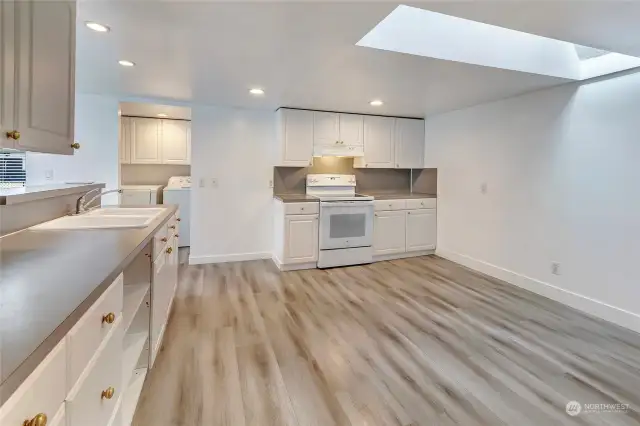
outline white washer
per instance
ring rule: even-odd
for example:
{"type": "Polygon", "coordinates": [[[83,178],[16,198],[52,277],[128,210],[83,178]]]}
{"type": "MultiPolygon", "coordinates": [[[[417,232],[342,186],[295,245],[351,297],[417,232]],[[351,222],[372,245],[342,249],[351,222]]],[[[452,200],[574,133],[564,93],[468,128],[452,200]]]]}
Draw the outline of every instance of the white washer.
{"type": "Polygon", "coordinates": [[[175,176],[170,178],[167,185],[163,191],[163,204],[175,204],[179,206],[181,222],[180,220],[179,242],[178,243],[179,247],[190,246],[190,216],[191,218],[190,207],[191,176],[175,176]]]}

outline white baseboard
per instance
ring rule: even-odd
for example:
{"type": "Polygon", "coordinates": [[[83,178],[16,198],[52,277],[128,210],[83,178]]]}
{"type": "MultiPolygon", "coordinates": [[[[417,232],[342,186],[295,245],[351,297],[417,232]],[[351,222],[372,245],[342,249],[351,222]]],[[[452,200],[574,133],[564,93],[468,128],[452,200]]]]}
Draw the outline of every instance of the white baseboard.
{"type": "Polygon", "coordinates": [[[391,260],[422,256],[435,254],[435,250],[424,250],[422,251],[416,251],[399,253],[378,255],[374,255],[373,260],[374,262],[391,260]]]}
{"type": "Polygon", "coordinates": [[[525,289],[605,320],[640,333],[640,315],[625,310],[555,286],[497,266],[462,254],[438,248],[436,252],[437,255],[482,273],[525,289]]]}
{"type": "Polygon", "coordinates": [[[254,253],[244,253],[225,255],[213,255],[197,256],[189,255],[189,264],[193,265],[197,264],[220,263],[233,262],[266,259],[271,259],[271,252],[258,252],[254,253]]]}

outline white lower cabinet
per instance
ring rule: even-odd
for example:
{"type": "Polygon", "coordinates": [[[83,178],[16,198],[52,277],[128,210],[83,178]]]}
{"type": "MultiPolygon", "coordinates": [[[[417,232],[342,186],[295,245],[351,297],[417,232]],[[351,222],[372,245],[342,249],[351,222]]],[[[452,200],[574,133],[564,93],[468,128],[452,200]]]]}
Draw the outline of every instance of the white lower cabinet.
{"type": "Polygon", "coordinates": [[[318,257],[318,215],[288,215],[285,220],[285,239],[286,243],[285,250],[285,262],[290,263],[300,263],[317,261],[318,257]]]}
{"type": "Polygon", "coordinates": [[[374,214],[374,255],[392,254],[405,252],[405,248],[406,216],[405,211],[381,211],[374,214]]]}
{"type": "Polygon", "coordinates": [[[436,248],[436,236],[437,232],[436,209],[423,209],[421,210],[412,210],[407,212],[406,227],[406,249],[408,252],[413,251],[432,250],[436,248]]]}

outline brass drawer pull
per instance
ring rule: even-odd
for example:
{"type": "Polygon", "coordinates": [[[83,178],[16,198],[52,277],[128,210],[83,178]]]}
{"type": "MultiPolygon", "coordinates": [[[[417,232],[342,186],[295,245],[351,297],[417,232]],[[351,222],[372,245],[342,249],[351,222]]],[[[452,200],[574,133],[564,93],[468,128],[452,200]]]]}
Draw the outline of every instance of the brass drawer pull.
{"type": "MultiPolygon", "coordinates": [[[[19,131],[15,130],[11,131],[6,132],[6,137],[9,139],[19,140],[21,135],[19,131]]],[[[45,417],[46,419],[46,416],[45,417]]]]}
{"type": "Polygon", "coordinates": [[[103,391],[102,392],[101,399],[106,399],[110,400],[114,396],[115,390],[113,387],[109,387],[109,388],[103,391]]]}
{"type": "Polygon", "coordinates": [[[167,237],[164,237],[162,238],[161,239],[162,242],[167,242],[167,237]]]}
{"type": "Polygon", "coordinates": [[[167,248],[166,253],[171,254],[173,250],[172,247],[168,247],[170,248],[167,248]]]}
{"type": "Polygon", "coordinates": [[[170,226],[170,228],[171,229],[175,230],[177,228],[175,227],[177,226],[174,225],[170,226]]]}
{"type": "Polygon", "coordinates": [[[177,218],[176,221],[180,222],[181,220],[181,218],[177,218]]]}
{"type": "Polygon", "coordinates": [[[77,142],[75,142],[70,145],[73,149],[80,149],[80,144],[77,142]]]}
{"type": "Polygon", "coordinates": [[[44,413],[40,413],[30,420],[26,420],[23,422],[23,426],[46,426],[47,422],[47,417],[44,413]]]}
{"type": "Polygon", "coordinates": [[[112,324],[115,322],[115,314],[112,312],[108,314],[103,316],[102,321],[103,323],[112,324]]]}

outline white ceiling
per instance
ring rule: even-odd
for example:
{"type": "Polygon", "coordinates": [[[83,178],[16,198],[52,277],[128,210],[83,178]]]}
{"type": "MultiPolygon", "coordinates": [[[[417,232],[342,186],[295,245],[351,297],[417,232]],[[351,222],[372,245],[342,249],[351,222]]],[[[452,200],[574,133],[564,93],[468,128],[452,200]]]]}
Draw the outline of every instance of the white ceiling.
{"type": "Polygon", "coordinates": [[[174,119],[191,120],[191,108],[167,105],[131,102],[121,102],[119,108],[121,115],[128,116],[132,116],[158,118],[167,118],[174,119]],[[159,114],[166,114],[166,117],[159,117],[159,114]]]}
{"type": "MultiPolygon", "coordinates": [[[[220,105],[272,109],[283,106],[419,117],[502,98],[569,81],[563,79],[427,58],[355,46],[357,42],[400,3],[329,3],[315,2],[293,3],[230,3],[90,0],[79,3],[77,74],[78,91],[88,93],[116,94],[126,97],[145,97],[220,105]],[[110,25],[111,33],[93,33],[82,24],[88,20],[110,25]],[[262,97],[249,96],[248,89],[256,86],[263,87],[267,93],[262,97]],[[116,64],[119,59],[135,61],[137,67],[125,68],[116,64]],[[379,98],[386,102],[382,107],[370,107],[368,101],[379,98]]],[[[527,1],[511,2],[479,2],[427,2],[411,5],[597,48],[640,56],[640,2],[527,1]]]]}

